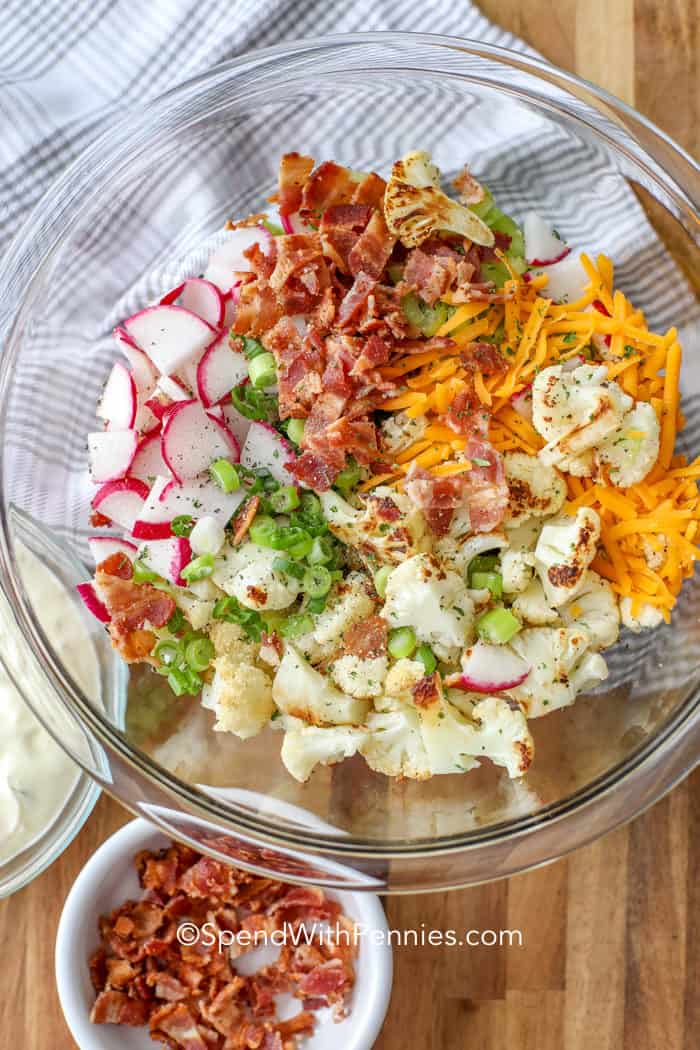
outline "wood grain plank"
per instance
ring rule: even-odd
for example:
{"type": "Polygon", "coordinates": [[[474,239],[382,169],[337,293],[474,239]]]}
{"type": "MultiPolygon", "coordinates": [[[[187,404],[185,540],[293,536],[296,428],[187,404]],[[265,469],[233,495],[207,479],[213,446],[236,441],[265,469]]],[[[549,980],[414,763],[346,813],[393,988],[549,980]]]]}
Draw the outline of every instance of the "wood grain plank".
{"type": "Polygon", "coordinates": [[[521,875],[509,881],[507,929],[521,931],[523,948],[507,952],[507,985],[509,991],[564,991],[566,984],[566,954],[567,912],[570,898],[568,872],[569,862],[564,860],[539,870],[521,875]]]}
{"type": "Polygon", "coordinates": [[[578,3],[576,9],[576,45],[575,49],[576,73],[602,86],[629,104],[635,104],[635,9],[634,0],[617,0],[613,3],[608,0],[586,0],[586,3],[578,3]]]}

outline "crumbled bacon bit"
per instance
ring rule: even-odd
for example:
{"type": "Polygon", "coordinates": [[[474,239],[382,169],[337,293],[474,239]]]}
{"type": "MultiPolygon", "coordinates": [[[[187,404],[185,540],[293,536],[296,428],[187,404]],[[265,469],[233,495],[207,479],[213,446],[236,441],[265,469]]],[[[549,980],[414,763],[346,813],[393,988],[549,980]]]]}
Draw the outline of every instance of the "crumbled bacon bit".
{"type": "Polygon", "coordinates": [[[295,887],[240,871],[178,843],[158,853],[146,851],[137,856],[136,865],[145,896],[140,902],[128,901],[99,921],[102,946],[89,962],[96,997],[90,1019],[97,1024],[148,1025],[151,1038],[175,1050],[295,1050],[297,1035],[314,1032],[314,1011],[332,1004],[339,1020],[347,1014],[347,1000],[354,983],[354,925],[341,913],[339,905],[314,886],[295,887]],[[236,974],[231,961],[245,950],[234,945],[231,951],[202,937],[190,946],[179,943],[172,904],[178,916],[199,929],[260,932],[290,931],[276,962],[249,976],[236,974]],[[303,1010],[284,1022],[277,1018],[275,996],[288,992],[303,1002],[303,1010]],[[334,923],[349,936],[336,942],[313,929],[316,923],[334,923]]]}
{"type": "Polygon", "coordinates": [[[294,152],[283,155],[279,167],[277,200],[280,214],[286,216],[297,211],[300,207],[304,185],[310,176],[314,166],[313,158],[294,152]]]}
{"type": "Polygon", "coordinates": [[[90,525],[95,528],[104,527],[111,524],[111,520],[99,511],[92,511],[89,518],[90,525]]]}
{"type": "Polygon", "coordinates": [[[432,675],[422,677],[412,689],[412,693],[415,704],[419,707],[427,708],[439,700],[441,691],[440,686],[440,679],[437,672],[432,675]]]}
{"type": "Polygon", "coordinates": [[[258,511],[261,502],[259,496],[255,495],[248,499],[239,512],[235,520],[235,526],[232,538],[233,545],[237,545],[241,543],[247,534],[250,527],[258,511]]]}
{"type": "Polygon", "coordinates": [[[155,641],[155,635],[145,627],[161,628],[166,624],[175,611],[175,602],[170,596],[158,590],[149,583],[138,584],[133,581],[133,568],[127,556],[117,552],[106,559],[96,568],[95,581],[99,594],[110,615],[109,631],[113,645],[127,662],[141,661],[149,655],[155,641]]]}
{"type": "Polygon", "coordinates": [[[465,347],[460,356],[465,367],[472,371],[479,371],[488,376],[508,371],[508,364],[503,354],[494,344],[487,342],[472,342],[465,347]]]}

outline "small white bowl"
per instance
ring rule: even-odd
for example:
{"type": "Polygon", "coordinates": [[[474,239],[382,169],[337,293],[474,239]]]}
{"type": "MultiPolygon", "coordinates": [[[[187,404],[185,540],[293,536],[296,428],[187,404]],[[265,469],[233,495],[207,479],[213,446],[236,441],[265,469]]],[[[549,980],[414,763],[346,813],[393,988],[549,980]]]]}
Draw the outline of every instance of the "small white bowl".
{"type": "MultiPolygon", "coordinates": [[[[99,945],[97,922],[100,915],[111,911],[127,899],[137,899],[141,892],[134,864],[134,856],[143,849],[157,850],[168,846],[169,840],[151,824],[139,819],[128,824],[108,839],[89,860],[76,880],[65,902],[57,933],[55,962],[58,992],[65,1019],[80,1050],[152,1050],[159,1045],[150,1039],[145,1029],[113,1025],[91,1025],[89,1017],[95,997],[88,970],[88,959],[99,945]]],[[[386,917],[378,897],[374,894],[326,891],[340,903],[343,911],[368,931],[380,931],[380,936],[368,934],[360,938],[350,1015],[338,1024],[334,1023],[329,1009],[319,1011],[315,1033],[300,1043],[301,1050],[335,1050],[339,1045],[345,1050],[371,1050],[382,1026],[390,998],[393,966],[386,917]]]]}

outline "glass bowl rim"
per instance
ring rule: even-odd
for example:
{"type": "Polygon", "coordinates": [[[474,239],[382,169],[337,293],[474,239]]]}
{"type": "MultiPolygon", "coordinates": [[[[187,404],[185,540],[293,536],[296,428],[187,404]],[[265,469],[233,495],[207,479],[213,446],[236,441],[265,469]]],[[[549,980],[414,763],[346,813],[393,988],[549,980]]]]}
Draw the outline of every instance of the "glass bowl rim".
{"type": "MultiPolygon", "coordinates": [[[[385,860],[453,854],[488,844],[509,842],[542,826],[574,816],[638,773],[643,765],[689,725],[700,731],[700,686],[695,689],[652,737],[609,769],[563,799],[559,799],[526,816],[451,835],[411,840],[391,840],[388,846],[374,839],[334,837],[314,831],[280,830],[280,823],[229,802],[224,809],[214,797],[179,779],[128,742],[121,732],[92,707],[58,660],[15,576],[12,537],[4,498],[0,502],[0,568],[4,585],[25,641],[39,651],[41,665],[64,704],[68,702],[101,744],[144,777],[155,789],[187,804],[189,814],[218,822],[234,833],[240,833],[266,845],[385,860]]],[[[395,32],[365,32],[298,39],[256,50],[216,65],[144,103],[128,107],[96,137],[60,175],[23,221],[0,265],[0,274],[11,275],[16,256],[21,258],[24,243],[31,243],[44,213],[55,211],[57,198],[62,208],[71,207],[71,181],[76,178],[83,182],[85,170],[118,130],[128,131],[129,121],[137,115],[141,123],[156,115],[160,109],[247,70],[269,69],[279,73],[285,62],[307,51],[336,53],[349,45],[375,44],[418,45],[446,48],[513,67],[565,90],[570,87],[583,88],[593,97],[644,127],[700,177],[700,165],[668,135],[626,103],[588,81],[529,54],[480,41],[438,34],[395,32]]],[[[28,291],[60,240],[42,250],[41,262],[19,295],[3,343],[12,341],[28,291]]],[[[12,355],[3,352],[0,364],[0,427],[4,422],[8,404],[7,391],[12,355]]],[[[632,805],[616,824],[634,816],[645,806],[632,805]]],[[[698,210],[700,204],[682,192],[683,205],[698,210]]],[[[0,496],[5,490],[5,461],[0,462],[0,496]]],[[[512,93],[527,98],[531,91],[519,85],[512,93]]],[[[655,792],[654,802],[673,785],[666,783],[655,792]]],[[[109,785],[84,765],[87,773],[109,790],[109,785]]],[[[679,186],[666,184],[665,191],[677,197],[679,186]]],[[[449,78],[461,75],[450,69],[442,74],[449,78]]],[[[610,831],[614,823],[599,830],[597,835],[610,831]]],[[[415,66],[419,72],[441,72],[415,66]]],[[[390,64],[400,54],[387,56],[390,64]]],[[[580,844],[582,838],[560,852],[580,844]]],[[[11,285],[0,280],[0,289],[11,285]]],[[[660,163],[659,170],[669,179],[660,163]]]]}

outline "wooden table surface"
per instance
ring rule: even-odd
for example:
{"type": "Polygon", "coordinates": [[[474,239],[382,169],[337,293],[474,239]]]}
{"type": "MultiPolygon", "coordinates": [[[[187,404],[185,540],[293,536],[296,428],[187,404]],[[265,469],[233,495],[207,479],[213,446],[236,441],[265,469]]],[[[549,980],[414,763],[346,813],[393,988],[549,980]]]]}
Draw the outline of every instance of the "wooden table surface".
{"type": "MultiPolygon", "coordinates": [[[[389,899],[387,909],[391,928],[481,928],[522,930],[524,945],[519,948],[403,948],[396,951],[394,992],[388,1018],[375,1050],[401,1050],[408,1045],[424,1050],[617,1050],[696,1050],[700,1045],[700,775],[700,770],[635,823],[558,863],[512,880],[460,892],[389,899]]],[[[483,0],[483,12],[537,47],[550,60],[599,84],[635,105],[696,156],[700,155],[700,0],[483,0]]],[[[55,993],[53,955],[55,930],[64,899],[78,872],[100,842],[129,818],[115,802],[103,797],[83,831],[64,856],[30,886],[0,906],[0,1047],[27,1050],[74,1050],[55,993]]]]}

